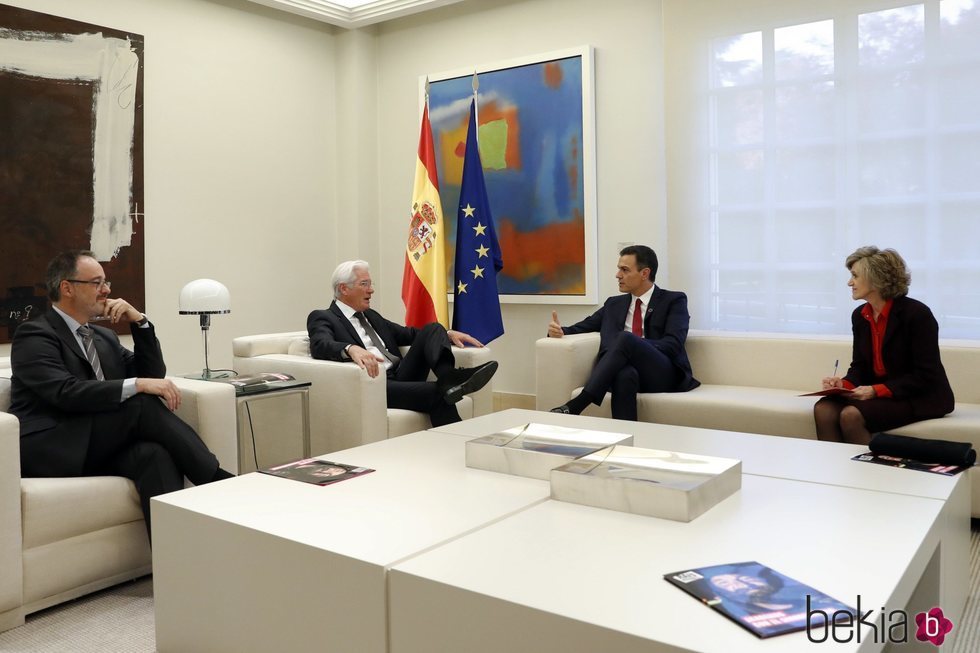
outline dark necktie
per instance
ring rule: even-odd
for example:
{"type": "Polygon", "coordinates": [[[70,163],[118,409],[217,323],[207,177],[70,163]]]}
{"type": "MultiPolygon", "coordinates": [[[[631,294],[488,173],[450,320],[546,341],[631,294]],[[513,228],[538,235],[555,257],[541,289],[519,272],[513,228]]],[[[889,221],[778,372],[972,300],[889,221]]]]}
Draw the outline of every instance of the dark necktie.
{"type": "Polygon", "coordinates": [[[373,344],[392,364],[396,364],[400,359],[389,352],[380,337],[362,312],[355,312],[354,315],[366,332],[373,344]]]}
{"type": "Polygon", "coordinates": [[[637,297],[632,320],[632,325],[631,329],[633,334],[639,337],[643,338],[643,320],[641,299],[637,297]]]}
{"type": "Polygon", "coordinates": [[[94,372],[97,379],[101,381],[105,379],[98,355],[95,346],[91,328],[87,325],[80,325],[77,330],[78,335],[81,337],[84,347],[85,354],[94,372]]]}

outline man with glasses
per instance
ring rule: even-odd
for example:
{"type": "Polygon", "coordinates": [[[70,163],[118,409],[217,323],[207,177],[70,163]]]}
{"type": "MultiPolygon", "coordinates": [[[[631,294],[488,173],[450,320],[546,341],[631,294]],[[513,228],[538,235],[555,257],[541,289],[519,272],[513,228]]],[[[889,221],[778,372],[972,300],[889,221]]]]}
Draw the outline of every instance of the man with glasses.
{"type": "Polygon", "coordinates": [[[90,251],[70,251],[58,255],[47,266],[46,285],[53,309],[17,328],[11,348],[12,380],[10,412],[20,419],[20,449],[23,477],[55,477],[117,475],[133,479],[139,494],[148,532],[150,528],[149,498],[182,488],[185,475],[195,485],[230,477],[193,429],[172,413],[181,403],[180,389],[167,378],[159,342],[148,318],[122,298],[109,298],[111,285],[102,267],[90,251]],[[96,320],[129,324],[135,346],[132,352],[123,347],[113,330],[89,324],[96,320]]]}
{"type": "Polygon", "coordinates": [[[445,329],[441,324],[431,323],[420,329],[402,326],[387,320],[369,306],[374,290],[367,261],[356,260],[342,263],[335,269],[332,278],[334,300],[326,310],[312,310],[307,321],[311,355],[317,359],[354,362],[373,378],[383,371],[387,378],[387,407],[427,412],[434,426],[461,421],[455,405],[464,395],[478,391],[491,379],[498,366],[495,360],[473,368],[456,368],[451,345],[483,347],[480,342],[466,333],[445,329]],[[399,346],[412,346],[402,359],[399,346]],[[430,370],[437,377],[437,382],[426,382],[430,370]]]}

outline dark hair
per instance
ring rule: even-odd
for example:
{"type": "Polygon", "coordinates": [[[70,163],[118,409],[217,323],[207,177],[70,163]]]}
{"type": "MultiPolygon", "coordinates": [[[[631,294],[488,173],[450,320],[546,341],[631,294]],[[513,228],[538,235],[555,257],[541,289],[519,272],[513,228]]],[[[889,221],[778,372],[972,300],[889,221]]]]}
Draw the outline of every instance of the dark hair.
{"type": "Polygon", "coordinates": [[[58,254],[48,263],[46,274],[46,287],[49,299],[53,302],[61,300],[60,284],[62,280],[73,278],[77,275],[77,263],[79,258],[86,257],[95,258],[95,254],[88,250],[68,250],[58,254]]]}
{"type": "Polygon", "coordinates": [[[650,247],[643,245],[632,245],[624,248],[620,251],[620,256],[633,255],[636,260],[638,270],[645,268],[650,268],[650,280],[654,282],[658,269],[658,260],[656,254],[650,247]]]}

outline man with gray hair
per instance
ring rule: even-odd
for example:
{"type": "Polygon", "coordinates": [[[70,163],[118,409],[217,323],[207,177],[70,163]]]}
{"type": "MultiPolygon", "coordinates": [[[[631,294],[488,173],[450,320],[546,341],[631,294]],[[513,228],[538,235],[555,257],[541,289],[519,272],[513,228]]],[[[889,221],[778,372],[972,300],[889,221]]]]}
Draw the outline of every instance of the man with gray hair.
{"type": "Polygon", "coordinates": [[[484,346],[467,333],[445,329],[440,323],[431,323],[422,328],[408,327],[391,322],[369,307],[374,290],[368,263],[360,259],[339,264],[332,275],[334,300],[326,310],[312,310],[307,321],[311,354],[315,359],[353,362],[374,379],[383,370],[387,379],[387,407],[427,412],[434,426],[461,421],[455,405],[464,395],[477,391],[487,384],[499,366],[495,360],[473,368],[456,368],[451,346],[484,346]],[[430,370],[437,377],[437,382],[426,382],[430,370]],[[412,346],[403,358],[399,346],[412,346]]]}

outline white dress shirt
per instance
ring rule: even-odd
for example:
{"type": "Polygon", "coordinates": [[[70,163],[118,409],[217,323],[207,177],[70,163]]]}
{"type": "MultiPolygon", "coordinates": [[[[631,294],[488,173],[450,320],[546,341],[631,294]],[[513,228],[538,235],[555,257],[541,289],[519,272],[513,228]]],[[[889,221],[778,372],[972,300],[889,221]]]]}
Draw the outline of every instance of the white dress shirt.
{"type": "MultiPolygon", "coordinates": [[[[392,363],[377,347],[373,345],[373,340],[354,315],[357,311],[344,302],[336,301],[337,305],[356,331],[361,340],[365,345],[365,349],[380,359],[378,364],[386,370],[392,367],[392,363]]],[[[349,359],[349,354],[345,347],[344,353],[349,359]]],[[[365,320],[367,318],[365,313],[365,320]]]]}

